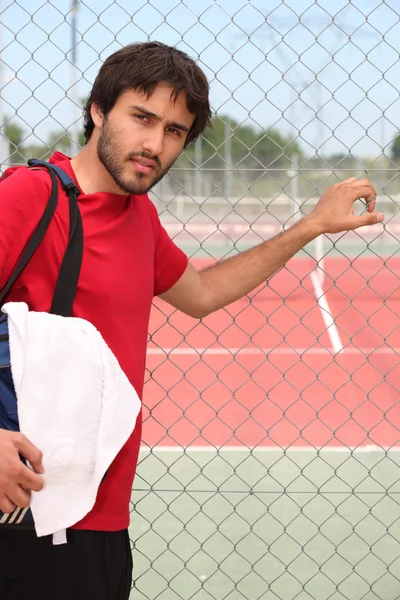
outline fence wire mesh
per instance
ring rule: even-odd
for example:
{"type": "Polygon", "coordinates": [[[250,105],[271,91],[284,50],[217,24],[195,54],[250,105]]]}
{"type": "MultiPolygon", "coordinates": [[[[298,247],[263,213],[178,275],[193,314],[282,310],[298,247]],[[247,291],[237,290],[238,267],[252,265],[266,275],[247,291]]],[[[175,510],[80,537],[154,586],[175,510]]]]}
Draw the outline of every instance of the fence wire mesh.
{"type": "Polygon", "coordinates": [[[143,445],[132,498],[131,536],[135,565],[132,597],[139,599],[240,599],[393,600],[400,597],[400,474],[399,351],[399,155],[400,8],[395,0],[202,0],[73,0],[2,0],[0,12],[1,82],[1,166],[47,157],[56,149],[74,155],[82,144],[81,108],[103,59],[124,44],[152,39],[175,45],[197,59],[210,79],[214,126],[186,151],[151,195],[167,231],[199,267],[266,240],[309,212],[325,187],[345,177],[367,175],[378,189],[378,209],[386,213],[384,225],[319,239],[306,247],[277,274],[244,299],[199,322],[178,313],[157,299],[152,312],[144,403],[143,445]]]}

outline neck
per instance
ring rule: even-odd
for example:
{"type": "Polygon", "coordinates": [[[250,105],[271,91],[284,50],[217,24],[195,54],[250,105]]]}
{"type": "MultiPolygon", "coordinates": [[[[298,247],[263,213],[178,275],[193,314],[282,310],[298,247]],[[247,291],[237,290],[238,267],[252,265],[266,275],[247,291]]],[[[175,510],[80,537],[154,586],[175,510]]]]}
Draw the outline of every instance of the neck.
{"type": "Polygon", "coordinates": [[[127,193],[121,190],[99,159],[97,154],[95,141],[91,139],[85,147],[71,160],[71,165],[79,185],[84,194],[92,194],[102,192],[122,195],[126,197],[127,193]]]}

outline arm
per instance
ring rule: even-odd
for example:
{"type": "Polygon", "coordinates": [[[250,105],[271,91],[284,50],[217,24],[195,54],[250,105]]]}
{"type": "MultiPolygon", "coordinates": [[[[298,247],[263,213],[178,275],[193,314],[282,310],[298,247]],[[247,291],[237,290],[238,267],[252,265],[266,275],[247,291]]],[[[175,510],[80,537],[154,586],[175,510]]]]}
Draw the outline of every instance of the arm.
{"type": "Polygon", "coordinates": [[[383,220],[383,214],[374,213],[376,191],[367,179],[359,180],[352,178],[330,188],[324,193],[311,214],[303,218],[288,230],[265,242],[243,253],[225,260],[217,264],[199,271],[189,264],[185,272],[175,285],[160,297],[181,311],[191,316],[200,318],[233,302],[248,293],[274,274],[278,270],[304,246],[323,233],[335,233],[377,223],[383,220]],[[354,216],[353,205],[358,198],[365,198],[369,211],[361,216],[354,216]]]}
{"type": "MultiPolygon", "coordinates": [[[[20,166],[15,172],[0,183],[0,289],[5,285],[25,245],[38,223],[46,205],[50,190],[50,181],[48,175],[41,171],[35,171],[20,166]]],[[[40,491],[43,486],[43,479],[39,474],[43,473],[41,452],[21,433],[0,428],[0,510],[6,513],[12,512],[18,506],[22,508],[29,506],[31,491],[40,491]],[[25,465],[20,458],[22,454],[29,462],[33,469],[25,465]]]]}

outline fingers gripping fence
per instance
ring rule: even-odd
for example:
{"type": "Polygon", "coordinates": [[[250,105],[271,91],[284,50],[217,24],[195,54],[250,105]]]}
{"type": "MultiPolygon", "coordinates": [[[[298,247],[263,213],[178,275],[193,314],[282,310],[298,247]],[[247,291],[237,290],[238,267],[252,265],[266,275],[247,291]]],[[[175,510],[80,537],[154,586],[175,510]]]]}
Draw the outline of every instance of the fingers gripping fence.
{"type": "MultiPolygon", "coordinates": [[[[143,446],[132,498],[131,536],[135,562],[132,597],[146,599],[248,599],[386,600],[400,597],[400,550],[399,269],[399,91],[400,9],[394,0],[245,1],[141,0],[31,1],[1,0],[1,161],[4,167],[33,156],[45,159],[55,148],[74,155],[82,144],[80,110],[102,61],[123,44],[151,39],[173,44],[198,58],[210,81],[214,125],[185,153],[151,193],[165,228],[199,268],[271,237],[311,211],[324,188],[347,177],[369,176],[378,191],[378,209],[385,213],[385,224],[320,239],[306,247],[278,273],[249,296],[198,322],[177,312],[156,298],[151,319],[144,404],[143,446]]],[[[359,201],[354,209],[361,213],[366,207],[359,201]]]]}

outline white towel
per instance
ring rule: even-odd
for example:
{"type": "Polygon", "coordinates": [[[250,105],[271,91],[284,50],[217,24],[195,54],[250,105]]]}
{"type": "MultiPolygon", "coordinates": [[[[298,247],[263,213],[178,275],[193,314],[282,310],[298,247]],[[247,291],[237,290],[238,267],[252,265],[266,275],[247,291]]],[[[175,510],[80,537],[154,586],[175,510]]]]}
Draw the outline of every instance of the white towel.
{"type": "Polygon", "coordinates": [[[18,402],[18,412],[21,432],[43,452],[44,479],[45,485],[41,492],[32,493],[31,508],[38,537],[64,530],[81,520],[93,507],[101,480],[114,459],[134,430],[140,407],[139,397],[119,365],[117,360],[95,327],[85,320],[29,311],[26,303],[8,303],[1,308],[8,316],[12,374],[18,402]]]}

